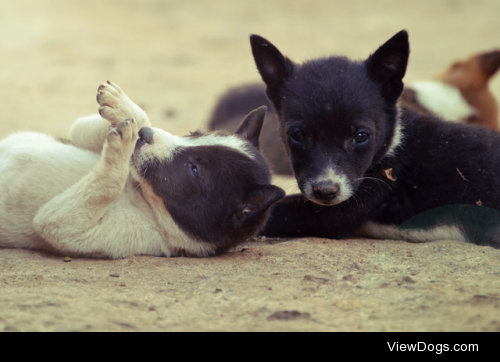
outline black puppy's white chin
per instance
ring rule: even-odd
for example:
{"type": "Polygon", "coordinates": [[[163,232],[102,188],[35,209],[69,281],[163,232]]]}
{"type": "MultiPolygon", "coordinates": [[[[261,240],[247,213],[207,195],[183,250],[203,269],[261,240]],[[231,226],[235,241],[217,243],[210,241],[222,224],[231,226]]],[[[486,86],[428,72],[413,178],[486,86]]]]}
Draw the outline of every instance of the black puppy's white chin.
{"type": "Polygon", "coordinates": [[[309,195],[304,193],[305,196],[311,201],[319,205],[324,206],[332,206],[340,204],[348,199],[350,197],[344,198],[346,197],[335,197],[334,199],[330,200],[322,200],[317,198],[312,195],[309,195]]]}
{"type": "Polygon", "coordinates": [[[323,173],[321,176],[313,178],[308,178],[302,182],[299,181],[299,187],[301,191],[310,201],[323,206],[331,206],[339,204],[350,198],[354,193],[355,189],[357,189],[358,183],[353,184],[350,182],[348,177],[341,173],[335,172],[330,168],[327,172],[323,173]]]}

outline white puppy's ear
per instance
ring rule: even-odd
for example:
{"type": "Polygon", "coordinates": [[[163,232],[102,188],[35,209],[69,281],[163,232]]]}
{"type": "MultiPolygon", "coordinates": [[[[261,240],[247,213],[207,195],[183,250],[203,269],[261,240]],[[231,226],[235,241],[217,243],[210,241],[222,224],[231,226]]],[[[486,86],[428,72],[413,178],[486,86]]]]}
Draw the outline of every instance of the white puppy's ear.
{"type": "Polygon", "coordinates": [[[267,106],[263,106],[250,112],[244,119],[241,123],[236,132],[237,135],[243,138],[248,141],[259,150],[259,138],[262,127],[265,117],[267,110],[267,106]]]}
{"type": "Polygon", "coordinates": [[[285,191],[277,186],[271,185],[259,185],[246,195],[244,202],[238,206],[236,211],[232,218],[232,223],[231,227],[234,229],[238,229],[250,226],[269,209],[271,205],[285,197],[285,191]]]}

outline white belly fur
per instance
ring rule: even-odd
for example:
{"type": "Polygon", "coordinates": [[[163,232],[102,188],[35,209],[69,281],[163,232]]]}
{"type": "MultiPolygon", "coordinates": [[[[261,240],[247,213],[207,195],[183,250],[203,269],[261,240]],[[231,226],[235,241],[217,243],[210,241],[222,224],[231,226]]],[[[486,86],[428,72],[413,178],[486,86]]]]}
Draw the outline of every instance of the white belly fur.
{"type": "MultiPolygon", "coordinates": [[[[71,145],[66,145],[49,136],[37,133],[28,132],[13,135],[0,142],[0,247],[33,248],[49,250],[53,249],[38,234],[33,226],[33,220],[40,207],[75,184],[91,171],[100,159],[100,155],[71,145]]],[[[102,223],[106,229],[103,234],[112,236],[109,241],[104,243],[102,256],[113,257],[124,257],[130,255],[143,254],[163,256],[170,256],[170,250],[156,231],[155,219],[150,208],[130,180],[121,195],[110,207],[106,217],[111,219],[120,214],[120,225],[110,222],[102,223]],[[123,224],[124,218],[128,222],[123,224]]]]}

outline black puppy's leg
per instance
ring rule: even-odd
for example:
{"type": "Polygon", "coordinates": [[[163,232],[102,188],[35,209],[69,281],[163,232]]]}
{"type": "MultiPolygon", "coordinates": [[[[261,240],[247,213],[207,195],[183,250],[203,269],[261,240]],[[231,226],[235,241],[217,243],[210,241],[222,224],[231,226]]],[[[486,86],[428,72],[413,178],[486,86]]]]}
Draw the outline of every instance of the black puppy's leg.
{"type": "Polygon", "coordinates": [[[347,238],[360,228],[366,220],[366,216],[357,210],[355,204],[351,199],[341,204],[333,206],[322,206],[314,203],[308,200],[302,195],[291,195],[275,204],[273,208],[269,219],[261,235],[272,237],[319,237],[335,239],[347,238]]]}

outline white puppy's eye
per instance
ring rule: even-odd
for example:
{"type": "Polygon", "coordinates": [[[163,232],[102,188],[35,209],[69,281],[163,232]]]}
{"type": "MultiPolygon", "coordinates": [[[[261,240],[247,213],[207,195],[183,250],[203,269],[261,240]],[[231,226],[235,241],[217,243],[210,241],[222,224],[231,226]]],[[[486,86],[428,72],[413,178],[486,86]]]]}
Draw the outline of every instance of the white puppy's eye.
{"type": "Polygon", "coordinates": [[[197,177],[198,175],[198,167],[197,169],[196,165],[192,164],[190,164],[192,174],[197,177]]]}

